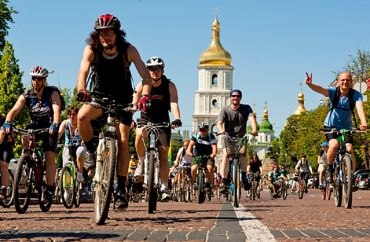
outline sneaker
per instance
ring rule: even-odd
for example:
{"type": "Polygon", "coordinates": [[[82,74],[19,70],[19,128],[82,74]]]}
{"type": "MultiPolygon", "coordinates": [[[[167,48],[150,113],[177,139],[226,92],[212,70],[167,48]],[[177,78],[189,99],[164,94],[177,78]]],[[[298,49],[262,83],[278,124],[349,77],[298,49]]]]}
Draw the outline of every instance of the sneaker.
{"type": "Polygon", "coordinates": [[[119,210],[123,210],[127,209],[128,205],[128,201],[127,196],[126,194],[121,192],[117,192],[115,202],[115,207],[119,210]]]}
{"type": "Polygon", "coordinates": [[[87,170],[89,170],[95,167],[96,165],[96,152],[92,152],[88,151],[86,153],[86,158],[84,164],[84,168],[87,170]]]}
{"type": "Polygon", "coordinates": [[[243,178],[243,182],[242,180],[244,190],[246,191],[250,189],[250,184],[247,178],[245,178],[244,180],[243,178]]]}
{"type": "Polygon", "coordinates": [[[143,162],[141,161],[139,161],[134,174],[135,177],[139,177],[143,176],[143,162]]]}
{"type": "Polygon", "coordinates": [[[84,178],[82,173],[77,173],[77,180],[79,183],[83,183],[84,182],[84,178]]]}
{"type": "Polygon", "coordinates": [[[168,202],[170,199],[170,194],[169,196],[168,191],[162,191],[161,198],[161,202],[168,202]]]}

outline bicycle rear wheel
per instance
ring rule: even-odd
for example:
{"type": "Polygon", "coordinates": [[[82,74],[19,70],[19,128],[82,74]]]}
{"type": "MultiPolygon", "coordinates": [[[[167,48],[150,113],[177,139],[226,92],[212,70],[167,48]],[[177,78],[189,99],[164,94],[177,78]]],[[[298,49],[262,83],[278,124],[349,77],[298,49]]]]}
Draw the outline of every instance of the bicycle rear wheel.
{"type": "Polygon", "coordinates": [[[30,201],[32,192],[33,184],[33,169],[28,166],[32,159],[29,154],[23,154],[19,159],[15,175],[13,195],[14,197],[14,202],[16,210],[19,214],[23,214],[27,211],[30,201]]]}
{"type": "Polygon", "coordinates": [[[12,171],[10,170],[8,170],[9,174],[9,181],[6,193],[6,198],[0,201],[0,205],[4,207],[5,208],[9,208],[13,203],[13,197],[14,180],[14,176],[12,171]]]}
{"type": "Polygon", "coordinates": [[[351,166],[352,168],[352,163],[351,158],[347,155],[346,154],[343,158],[342,167],[342,180],[343,184],[342,189],[343,187],[344,203],[344,207],[348,209],[351,208],[352,204],[352,171],[351,166]]]}
{"type": "Polygon", "coordinates": [[[113,191],[113,185],[116,165],[117,155],[117,141],[113,139],[109,139],[105,141],[105,148],[102,155],[102,163],[100,169],[96,170],[98,178],[95,184],[95,221],[98,226],[104,224],[106,219],[107,219],[113,191]]]}
{"type": "Polygon", "coordinates": [[[240,191],[241,188],[240,179],[239,161],[238,160],[234,160],[233,163],[233,178],[234,184],[233,199],[233,203],[234,207],[239,207],[240,191]]]}
{"type": "Polygon", "coordinates": [[[149,155],[148,170],[148,185],[147,189],[148,195],[148,212],[149,214],[153,214],[156,209],[157,197],[158,197],[157,192],[157,190],[154,183],[154,174],[155,170],[154,163],[155,155],[153,150],[151,150],[149,155]]]}
{"type": "Polygon", "coordinates": [[[62,201],[65,208],[70,209],[73,207],[74,203],[75,196],[74,187],[74,178],[71,170],[69,166],[67,165],[62,168],[61,172],[61,176],[59,182],[60,182],[59,186],[60,188],[62,201]]]}

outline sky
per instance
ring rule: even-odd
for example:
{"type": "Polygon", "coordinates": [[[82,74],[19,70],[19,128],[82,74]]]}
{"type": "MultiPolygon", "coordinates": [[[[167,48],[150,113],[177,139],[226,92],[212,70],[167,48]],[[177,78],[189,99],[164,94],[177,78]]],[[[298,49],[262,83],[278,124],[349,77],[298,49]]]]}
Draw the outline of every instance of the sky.
{"type": "MultiPolygon", "coordinates": [[[[166,65],[164,74],[176,84],[179,94],[179,103],[183,128],[190,130],[194,111],[194,93],[198,87],[198,67],[200,54],[206,50],[211,42],[212,24],[217,14],[221,29],[221,44],[232,56],[234,88],[243,90],[242,103],[250,104],[257,114],[257,122],[261,122],[263,112],[266,102],[269,112],[269,119],[273,126],[277,137],[282,130],[286,120],[298,107],[297,97],[305,78],[305,72],[313,72],[313,82],[326,87],[335,77],[333,72],[342,70],[351,59],[356,56],[357,50],[370,51],[370,0],[312,0],[308,1],[286,0],[254,0],[79,0],[52,1],[48,0],[10,0],[8,5],[19,12],[13,16],[14,22],[10,24],[8,40],[13,46],[21,71],[24,71],[23,82],[26,86],[30,84],[29,70],[36,65],[41,65],[54,72],[48,78],[48,84],[73,89],[76,85],[77,75],[86,39],[91,31],[98,16],[107,13],[117,16],[127,34],[127,40],[137,48],[144,62],[151,56],[158,56],[164,59],[166,65]]],[[[309,110],[318,106],[323,98],[320,94],[315,93],[303,84],[302,89],[305,96],[305,107],[309,110]]],[[[135,84],[141,80],[133,64],[131,68],[135,84]]]]}

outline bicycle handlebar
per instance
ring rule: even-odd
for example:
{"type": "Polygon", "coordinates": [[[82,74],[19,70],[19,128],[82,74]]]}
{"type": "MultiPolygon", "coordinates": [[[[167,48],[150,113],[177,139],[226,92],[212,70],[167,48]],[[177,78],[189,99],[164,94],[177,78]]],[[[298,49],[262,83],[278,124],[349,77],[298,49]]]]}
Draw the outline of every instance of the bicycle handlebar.
{"type": "Polygon", "coordinates": [[[340,134],[344,134],[345,132],[356,133],[364,133],[367,131],[363,131],[357,128],[353,128],[346,130],[348,129],[343,129],[339,130],[335,128],[321,128],[318,130],[326,132],[324,133],[327,134],[335,133],[340,134]]]}
{"type": "Polygon", "coordinates": [[[16,133],[23,135],[34,134],[38,134],[47,133],[49,130],[49,128],[32,129],[27,129],[15,128],[14,126],[13,131],[16,133]]]}

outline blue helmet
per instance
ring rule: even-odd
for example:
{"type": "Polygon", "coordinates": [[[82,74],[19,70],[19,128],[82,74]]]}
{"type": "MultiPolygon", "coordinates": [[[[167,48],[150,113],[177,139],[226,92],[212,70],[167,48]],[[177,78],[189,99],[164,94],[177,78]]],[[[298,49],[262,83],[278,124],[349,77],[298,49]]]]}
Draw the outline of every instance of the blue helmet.
{"type": "Polygon", "coordinates": [[[321,143],[321,147],[328,147],[328,143],[329,145],[328,141],[325,141],[321,143]]]}

